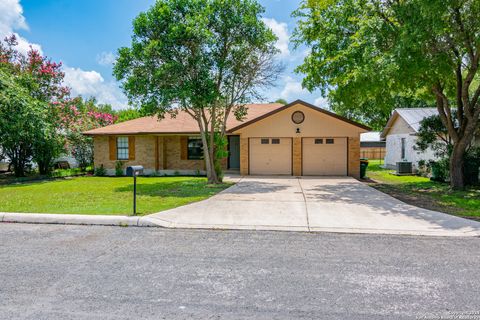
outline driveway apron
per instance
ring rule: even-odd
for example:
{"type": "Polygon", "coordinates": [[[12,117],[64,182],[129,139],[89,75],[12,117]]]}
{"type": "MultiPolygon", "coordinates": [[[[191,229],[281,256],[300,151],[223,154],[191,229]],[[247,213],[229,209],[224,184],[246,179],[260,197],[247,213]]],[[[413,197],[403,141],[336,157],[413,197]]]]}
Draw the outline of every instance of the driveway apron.
{"type": "Polygon", "coordinates": [[[310,231],[426,235],[447,236],[480,236],[480,223],[437,212],[424,209],[409,205],[349,177],[295,177],[279,176],[271,177],[249,176],[237,180],[237,184],[207,200],[151,215],[146,217],[149,221],[166,227],[189,228],[310,231]]]}

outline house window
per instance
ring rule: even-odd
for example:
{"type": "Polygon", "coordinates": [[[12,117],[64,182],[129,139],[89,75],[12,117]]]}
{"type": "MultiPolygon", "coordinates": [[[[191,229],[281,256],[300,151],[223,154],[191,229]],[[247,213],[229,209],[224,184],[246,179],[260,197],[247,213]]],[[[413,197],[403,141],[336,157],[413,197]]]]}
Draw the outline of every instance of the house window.
{"type": "Polygon", "coordinates": [[[326,144],[334,144],[334,139],[326,139],[326,144]]]}
{"type": "Polygon", "coordinates": [[[203,144],[201,138],[191,137],[188,138],[187,153],[187,159],[190,160],[199,160],[203,159],[203,144]]]}
{"type": "Polygon", "coordinates": [[[323,144],[323,139],[315,139],[315,144],[323,144]]]}
{"type": "Polygon", "coordinates": [[[269,144],[269,139],[265,138],[262,138],[261,140],[261,144],[269,144]]]}
{"type": "Polygon", "coordinates": [[[405,159],[406,155],[406,138],[401,138],[401,158],[402,160],[405,159]]]}
{"type": "Polygon", "coordinates": [[[272,144],[280,144],[280,139],[276,138],[274,139],[272,139],[272,144]]]}
{"type": "Polygon", "coordinates": [[[128,137],[117,137],[117,160],[128,160],[129,158],[129,141],[128,137]]]}

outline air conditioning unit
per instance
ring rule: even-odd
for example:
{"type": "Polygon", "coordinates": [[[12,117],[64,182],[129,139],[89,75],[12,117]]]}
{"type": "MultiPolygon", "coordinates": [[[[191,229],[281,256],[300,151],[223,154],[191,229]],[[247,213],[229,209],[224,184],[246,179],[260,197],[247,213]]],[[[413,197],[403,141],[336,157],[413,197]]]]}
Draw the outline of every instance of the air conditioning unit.
{"type": "Polygon", "coordinates": [[[398,175],[405,174],[412,174],[413,170],[412,169],[412,162],[408,162],[405,161],[401,162],[397,162],[396,165],[396,174],[400,174],[398,175]]]}

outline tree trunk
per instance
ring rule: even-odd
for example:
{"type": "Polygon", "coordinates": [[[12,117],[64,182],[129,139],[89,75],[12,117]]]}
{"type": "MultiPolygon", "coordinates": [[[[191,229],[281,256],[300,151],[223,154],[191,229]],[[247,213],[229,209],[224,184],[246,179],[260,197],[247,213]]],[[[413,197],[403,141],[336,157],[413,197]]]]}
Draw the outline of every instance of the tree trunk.
{"type": "Polygon", "coordinates": [[[450,159],[449,167],[450,171],[450,180],[451,178],[450,184],[452,188],[457,190],[461,190],[465,188],[464,169],[464,158],[466,150],[466,145],[462,143],[458,143],[454,145],[454,147],[450,159]]]}
{"type": "Polygon", "coordinates": [[[17,161],[12,161],[13,166],[14,174],[16,177],[24,177],[25,175],[25,170],[24,166],[17,161]]]}
{"type": "Polygon", "coordinates": [[[203,147],[204,158],[206,166],[207,175],[207,179],[209,184],[219,184],[220,182],[214,168],[214,159],[210,156],[211,152],[210,148],[214,148],[214,145],[209,145],[207,137],[207,133],[206,127],[203,123],[201,119],[197,119],[200,129],[201,136],[203,147]]]}

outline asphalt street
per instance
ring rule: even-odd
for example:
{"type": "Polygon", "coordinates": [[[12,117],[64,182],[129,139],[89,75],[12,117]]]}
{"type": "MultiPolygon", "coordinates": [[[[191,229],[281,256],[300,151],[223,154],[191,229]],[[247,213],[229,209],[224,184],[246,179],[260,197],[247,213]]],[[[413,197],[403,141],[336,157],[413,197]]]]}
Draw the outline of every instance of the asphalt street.
{"type": "Polygon", "coordinates": [[[171,230],[154,228],[8,224],[0,224],[0,319],[269,319],[417,319],[478,312],[480,320],[480,238],[452,238],[382,235],[315,233],[189,230],[171,230]]]}

